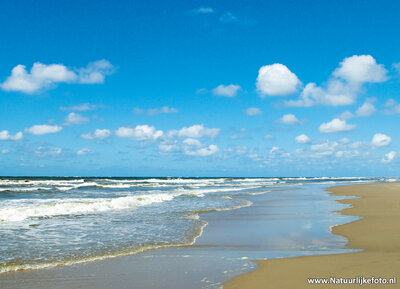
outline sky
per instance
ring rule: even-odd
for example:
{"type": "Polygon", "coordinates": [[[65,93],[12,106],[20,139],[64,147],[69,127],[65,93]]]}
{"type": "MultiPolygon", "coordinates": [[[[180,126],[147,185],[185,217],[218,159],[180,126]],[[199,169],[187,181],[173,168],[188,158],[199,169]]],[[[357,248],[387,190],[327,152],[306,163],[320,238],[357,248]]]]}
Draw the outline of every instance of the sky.
{"type": "Polygon", "coordinates": [[[400,168],[400,131],[398,127],[400,114],[400,39],[398,35],[400,3],[396,1],[311,0],[295,1],[154,1],[74,1],[19,0],[0,2],[0,175],[7,176],[230,176],[235,177],[314,176],[397,176],[400,168]]]}

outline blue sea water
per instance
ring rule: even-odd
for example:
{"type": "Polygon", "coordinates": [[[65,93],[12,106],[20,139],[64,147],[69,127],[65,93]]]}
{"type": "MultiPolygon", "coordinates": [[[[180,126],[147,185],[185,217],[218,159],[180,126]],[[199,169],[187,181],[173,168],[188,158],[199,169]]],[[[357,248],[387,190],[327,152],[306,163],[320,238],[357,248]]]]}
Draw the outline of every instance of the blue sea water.
{"type": "Polygon", "coordinates": [[[252,206],[251,195],[266,194],[274,190],[313,184],[331,184],[388,181],[398,181],[394,178],[167,178],[0,178],[0,272],[6,272],[72,264],[141,252],[152,249],[192,244],[201,234],[206,221],[202,220],[201,213],[215,211],[223,211],[252,206]]]}

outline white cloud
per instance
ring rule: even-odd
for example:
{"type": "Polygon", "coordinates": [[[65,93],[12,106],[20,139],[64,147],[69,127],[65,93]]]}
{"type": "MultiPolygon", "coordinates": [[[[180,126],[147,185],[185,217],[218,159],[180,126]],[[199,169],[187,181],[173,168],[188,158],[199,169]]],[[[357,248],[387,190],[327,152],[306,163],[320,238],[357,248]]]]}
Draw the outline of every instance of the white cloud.
{"type": "Polygon", "coordinates": [[[84,84],[100,84],[104,83],[105,76],[113,74],[115,70],[114,66],[108,61],[104,59],[89,63],[87,67],[85,68],[80,68],[78,71],[79,76],[78,78],[78,82],[84,84]]]}
{"type": "Polygon", "coordinates": [[[221,129],[215,128],[206,128],[202,125],[194,125],[189,127],[184,127],[178,131],[172,131],[171,130],[170,135],[174,135],[176,134],[180,137],[199,138],[204,137],[208,137],[212,138],[216,137],[219,133],[221,129]]]}
{"type": "Polygon", "coordinates": [[[60,148],[48,148],[40,146],[35,150],[34,154],[40,157],[48,157],[46,156],[54,157],[59,155],[62,153],[62,149],[60,148]]]}
{"type": "Polygon", "coordinates": [[[53,88],[59,83],[83,83],[87,84],[100,83],[104,83],[104,77],[112,73],[113,71],[113,65],[106,60],[100,60],[95,62],[89,63],[87,67],[79,69],[76,72],[61,64],[51,64],[47,65],[39,62],[34,63],[29,73],[24,65],[19,64],[12,69],[11,74],[0,86],[5,91],[16,91],[29,94],[37,93],[41,91],[53,88]]]}
{"type": "Polygon", "coordinates": [[[65,111],[88,111],[93,110],[104,107],[104,106],[100,104],[96,104],[84,103],[83,104],[75,105],[68,107],[60,107],[60,110],[65,111]]]}
{"type": "Polygon", "coordinates": [[[259,108],[251,107],[245,110],[244,111],[245,114],[249,116],[253,116],[261,114],[261,110],[259,108]]]}
{"type": "Polygon", "coordinates": [[[0,131],[0,140],[10,140],[17,141],[22,139],[23,137],[23,133],[21,132],[19,132],[14,135],[9,134],[9,131],[7,130],[2,130],[4,131],[0,131]]]}
{"type": "Polygon", "coordinates": [[[87,153],[91,152],[91,149],[87,148],[83,148],[79,150],[78,150],[76,154],[79,155],[79,156],[89,154],[87,153]]]}
{"type": "Polygon", "coordinates": [[[76,113],[72,112],[66,116],[66,117],[64,121],[64,125],[70,126],[75,125],[84,124],[88,122],[89,120],[88,118],[76,113]]]}
{"type": "Polygon", "coordinates": [[[10,151],[6,149],[2,149],[1,152],[3,154],[8,154],[10,151]]]}
{"type": "Polygon", "coordinates": [[[308,83],[304,88],[299,99],[295,100],[285,101],[286,106],[309,107],[314,105],[337,106],[349,105],[354,104],[361,87],[364,83],[375,82],[383,82],[387,80],[387,71],[381,64],[377,64],[374,58],[369,55],[364,55],[358,56],[356,55],[345,59],[341,62],[340,67],[333,72],[331,77],[324,86],[318,86],[314,83],[308,83]]]}
{"type": "Polygon", "coordinates": [[[376,147],[380,147],[387,146],[391,143],[391,137],[388,136],[384,134],[380,133],[376,133],[373,137],[371,142],[372,146],[376,147]]]}
{"type": "Polygon", "coordinates": [[[335,79],[330,79],[327,84],[325,88],[320,87],[313,83],[308,83],[303,90],[298,100],[294,100],[286,101],[285,104],[286,106],[299,107],[308,107],[316,105],[333,106],[341,106],[353,104],[355,102],[357,95],[357,89],[353,88],[342,81],[335,79]]]}
{"type": "Polygon", "coordinates": [[[300,81],[295,74],[290,71],[285,65],[277,63],[263,66],[259,69],[256,85],[261,95],[266,96],[284,96],[295,93],[301,85],[300,81]]]}
{"type": "Polygon", "coordinates": [[[241,90],[241,86],[236,84],[231,84],[227,85],[220,85],[213,89],[212,92],[215,95],[229,97],[233,97],[237,96],[237,93],[241,90]]]}
{"type": "Polygon", "coordinates": [[[295,142],[302,144],[306,144],[311,142],[311,139],[306,135],[304,134],[302,134],[300,135],[295,138],[295,142]]]}
{"type": "Polygon", "coordinates": [[[375,83],[383,82],[387,80],[387,71],[382,64],[377,64],[375,59],[370,55],[355,55],[350,57],[346,58],[340,63],[340,67],[336,69],[333,73],[334,76],[345,80],[352,84],[357,85],[370,82],[375,83]]]}
{"type": "Polygon", "coordinates": [[[387,110],[386,108],[383,112],[386,114],[400,114],[400,104],[398,104],[394,99],[390,99],[385,103],[385,107],[389,108],[387,110]]]}
{"type": "Polygon", "coordinates": [[[43,124],[45,125],[34,125],[31,127],[25,130],[25,132],[35,135],[40,135],[51,134],[56,133],[62,130],[62,128],[61,126],[53,125],[49,125],[43,124]]]}
{"type": "Polygon", "coordinates": [[[326,123],[322,123],[319,128],[319,131],[323,133],[333,133],[349,131],[353,130],[357,127],[356,126],[351,124],[347,124],[346,120],[342,120],[338,118],[336,118],[331,121],[326,123]]]}
{"type": "Polygon", "coordinates": [[[385,155],[381,160],[382,163],[391,163],[397,155],[397,152],[392,151],[386,154],[385,155]]]}
{"type": "Polygon", "coordinates": [[[190,147],[185,146],[184,148],[184,152],[186,155],[195,156],[203,156],[201,157],[208,156],[214,154],[219,151],[219,150],[218,146],[212,144],[206,147],[197,148],[197,145],[195,145],[195,148],[188,146],[190,147]]]}
{"type": "Polygon", "coordinates": [[[214,9],[211,7],[200,7],[191,11],[195,12],[193,13],[202,14],[207,14],[214,13],[214,9]]]}
{"type": "Polygon", "coordinates": [[[86,139],[104,139],[109,137],[111,133],[110,130],[106,129],[97,129],[92,133],[81,134],[81,138],[86,139]]]}
{"type": "Polygon", "coordinates": [[[166,106],[164,106],[160,108],[152,108],[145,110],[144,110],[140,108],[134,108],[133,112],[136,114],[146,114],[152,116],[152,115],[165,114],[178,113],[179,111],[175,108],[170,107],[166,106]]]}
{"type": "Polygon", "coordinates": [[[300,124],[301,123],[294,114],[284,114],[281,119],[278,120],[279,123],[290,125],[296,124],[300,124]]]}
{"type": "Polygon", "coordinates": [[[365,102],[362,106],[357,109],[356,114],[358,116],[369,116],[373,115],[376,111],[375,107],[372,103],[368,102],[365,102]]]}
{"type": "Polygon", "coordinates": [[[267,134],[262,137],[266,140],[270,140],[274,138],[275,137],[269,134],[267,134]]]}
{"type": "Polygon", "coordinates": [[[162,137],[164,132],[160,130],[156,130],[154,126],[142,125],[138,125],[134,128],[126,127],[121,127],[116,131],[116,135],[119,137],[124,138],[132,138],[139,141],[154,141],[162,137]]]}

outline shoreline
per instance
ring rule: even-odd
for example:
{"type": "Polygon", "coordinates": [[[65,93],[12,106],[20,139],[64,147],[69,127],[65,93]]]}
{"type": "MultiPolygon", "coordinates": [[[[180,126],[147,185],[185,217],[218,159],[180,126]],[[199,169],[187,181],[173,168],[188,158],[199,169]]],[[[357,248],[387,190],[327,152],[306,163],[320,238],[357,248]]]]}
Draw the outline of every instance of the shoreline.
{"type": "Polygon", "coordinates": [[[400,268],[400,233],[398,229],[400,225],[400,183],[381,183],[377,184],[361,184],[331,187],[326,189],[332,196],[345,197],[356,197],[336,200],[338,203],[352,206],[338,211],[341,215],[361,217],[360,219],[341,225],[334,226],[331,230],[333,234],[348,238],[347,248],[359,249],[363,251],[341,254],[319,255],[277,259],[259,260],[253,261],[258,265],[257,269],[234,278],[223,284],[225,289],[246,288],[277,288],[281,289],[306,288],[359,288],[361,284],[309,284],[308,278],[342,278],[348,282],[354,278],[386,278],[387,280],[395,278],[396,284],[377,284],[371,285],[377,287],[384,286],[390,288],[400,288],[400,276],[398,268],[400,268]]]}

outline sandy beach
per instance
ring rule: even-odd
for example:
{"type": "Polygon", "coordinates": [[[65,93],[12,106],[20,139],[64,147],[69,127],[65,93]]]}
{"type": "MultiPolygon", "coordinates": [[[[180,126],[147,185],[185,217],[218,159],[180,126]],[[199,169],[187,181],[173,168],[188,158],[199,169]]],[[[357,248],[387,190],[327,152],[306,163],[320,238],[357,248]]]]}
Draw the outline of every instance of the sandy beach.
{"type": "Polygon", "coordinates": [[[383,183],[381,184],[366,184],[346,186],[338,186],[327,189],[335,196],[355,196],[360,198],[338,200],[344,204],[350,204],[351,208],[341,210],[340,214],[363,217],[362,219],[346,224],[333,227],[332,233],[346,237],[349,241],[347,247],[361,249],[361,252],[332,255],[309,256],[256,261],[258,269],[235,278],[225,283],[224,288],[291,288],[360,288],[360,284],[309,284],[308,278],[342,278],[350,282],[349,278],[363,277],[368,278],[396,278],[397,283],[384,285],[376,284],[363,284],[369,288],[400,288],[400,275],[399,271],[400,265],[400,211],[400,183],[383,183]]]}

